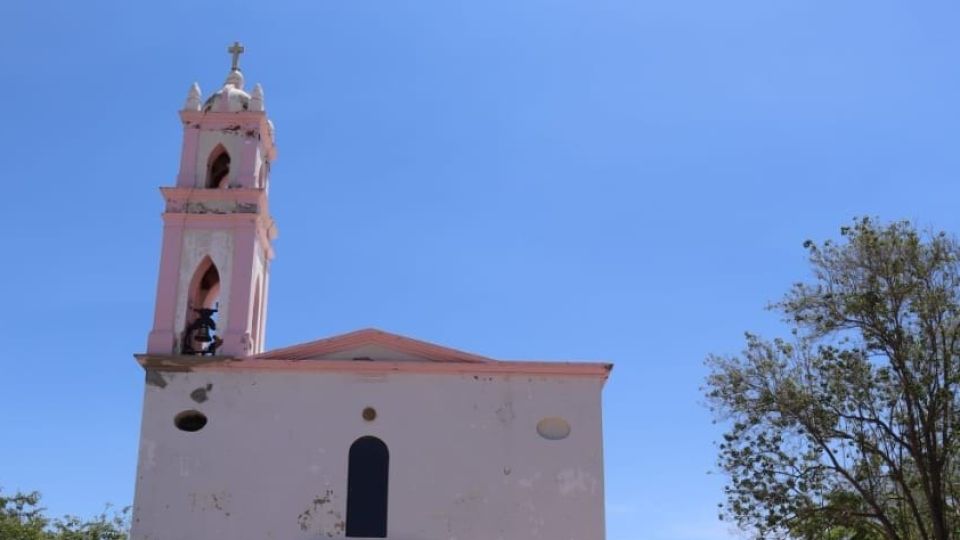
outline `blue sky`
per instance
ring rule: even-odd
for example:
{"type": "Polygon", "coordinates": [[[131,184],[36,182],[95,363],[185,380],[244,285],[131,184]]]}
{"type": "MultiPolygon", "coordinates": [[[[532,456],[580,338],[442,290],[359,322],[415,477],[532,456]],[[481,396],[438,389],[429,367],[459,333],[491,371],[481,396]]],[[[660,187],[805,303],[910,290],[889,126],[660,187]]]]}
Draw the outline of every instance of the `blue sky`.
{"type": "Polygon", "coordinates": [[[870,215],[959,232],[960,116],[960,7],[948,1],[822,0],[493,0],[205,2],[59,2],[7,0],[0,5],[0,90],[6,127],[0,137],[6,155],[0,223],[7,232],[0,282],[7,309],[0,312],[0,399],[6,419],[0,433],[0,487],[41,490],[52,513],[92,514],[106,502],[131,503],[143,377],[131,354],[143,351],[152,316],[159,253],[161,200],[156,188],[174,182],[182,134],[176,113],[194,80],[207,94],[221,84],[230,63],[224,48],[236,39],[248,46],[242,64],[248,83],[262,82],[281,151],[272,176],[271,207],[281,231],[271,277],[267,346],[275,347],[372,326],[499,358],[604,360],[617,364],[603,396],[609,540],[720,540],[732,534],[714,519],[723,479],[711,471],[719,432],[699,397],[705,354],[739,352],[745,329],[772,336],[784,330],[764,306],[807,275],[802,241],[830,238],[854,216],[870,215]]]}

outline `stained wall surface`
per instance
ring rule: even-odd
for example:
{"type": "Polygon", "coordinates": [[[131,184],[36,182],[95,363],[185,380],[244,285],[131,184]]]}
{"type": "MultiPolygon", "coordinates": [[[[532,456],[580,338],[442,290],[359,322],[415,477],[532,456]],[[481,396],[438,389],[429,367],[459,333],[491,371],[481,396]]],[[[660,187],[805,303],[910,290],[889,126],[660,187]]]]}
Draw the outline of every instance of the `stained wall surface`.
{"type": "Polygon", "coordinates": [[[370,435],[383,439],[390,452],[387,538],[395,540],[491,540],[502,539],[599,540],[604,538],[600,379],[563,376],[477,375],[458,373],[370,373],[213,371],[147,373],[132,540],[309,539],[345,536],[348,449],[357,438],[370,435]],[[538,434],[536,424],[546,417],[559,417],[570,423],[569,437],[551,441],[538,434]],[[174,416],[189,409],[200,411],[209,419],[204,429],[190,434],[174,427],[174,416]],[[372,406],[378,413],[374,421],[363,420],[362,410],[372,406]]]}

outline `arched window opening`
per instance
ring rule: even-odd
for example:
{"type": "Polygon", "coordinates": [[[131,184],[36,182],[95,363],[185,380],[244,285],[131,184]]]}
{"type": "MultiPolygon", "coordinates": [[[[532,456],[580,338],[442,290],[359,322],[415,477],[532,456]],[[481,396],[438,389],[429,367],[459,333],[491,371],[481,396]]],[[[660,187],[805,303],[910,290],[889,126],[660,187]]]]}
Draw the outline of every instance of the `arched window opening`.
{"type": "Polygon", "coordinates": [[[358,438],[351,446],[349,451],[346,531],[346,537],[383,538],[387,537],[387,513],[388,491],[389,455],[387,447],[380,439],[370,436],[358,438]]]}
{"type": "Polygon", "coordinates": [[[208,173],[206,185],[207,188],[214,188],[225,187],[230,169],[230,157],[226,150],[222,145],[218,145],[211,154],[211,158],[208,165],[208,173]]]}
{"type": "Polygon", "coordinates": [[[216,333],[216,325],[220,287],[220,277],[216,266],[208,256],[199,265],[191,282],[188,300],[185,329],[183,334],[181,350],[182,354],[202,355],[213,355],[222,343],[222,339],[216,333]]]}

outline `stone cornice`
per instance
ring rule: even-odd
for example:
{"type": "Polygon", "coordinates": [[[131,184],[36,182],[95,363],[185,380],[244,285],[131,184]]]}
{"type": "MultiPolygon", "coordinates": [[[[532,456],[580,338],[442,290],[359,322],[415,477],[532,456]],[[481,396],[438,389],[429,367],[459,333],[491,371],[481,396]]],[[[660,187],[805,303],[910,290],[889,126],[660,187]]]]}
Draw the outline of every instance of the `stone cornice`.
{"type": "Polygon", "coordinates": [[[255,126],[260,136],[260,140],[267,153],[268,160],[275,161],[277,152],[266,112],[260,111],[226,112],[210,112],[183,110],[179,113],[185,128],[220,130],[236,126],[238,132],[245,131],[255,126]]]}
{"type": "Polygon", "coordinates": [[[134,356],[145,370],[180,372],[224,371],[228,372],[251,371],[294,372],[334,372],[368,374],[407,373],[423,373],[473,375],[500,375],[593,378],[606,380],[613,366],[608,363],[515,361],[464,362],[398,361],[299,360],[263,359],[254,357],[242,358],[219,356],[192,356],[139,354],[134,356]]]}

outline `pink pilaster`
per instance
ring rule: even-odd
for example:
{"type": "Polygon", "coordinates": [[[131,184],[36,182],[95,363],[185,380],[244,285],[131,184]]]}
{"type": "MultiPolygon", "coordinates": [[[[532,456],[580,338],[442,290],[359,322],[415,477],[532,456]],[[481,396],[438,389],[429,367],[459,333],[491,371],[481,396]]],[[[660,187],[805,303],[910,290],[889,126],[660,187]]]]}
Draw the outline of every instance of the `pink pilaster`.
{"type": "Polygon", "coordinates": [[[252,286],[253,274],[253,261],[255,260],[256,224],[253,220],[236,223],[234,230],[233,276],[229,291],[230,299],[228,318],[228,322],[221,351],[224,355],[243,356],[251,354],[253,350],[249,325],[250,315],[253,308],[252,286]]]}
{"type": "Polygon", "coordinates": [[[173,352],[175,341],[175,331],[173,327],[175,318],[176,300],[176,293],[181,256],[181,252],[184,224],[182,220],[166,219],[164,225],[161,257],[157,291],[153,329],[148,337],[147,352],[161,354],[169,354],[173,352]]]}
{"type": "Polygon", "coordinates": [[[184,127],[183,142],[181,154],[180,168],[177,180],[177,186],[182,187],[197,187],[197,154],[200,130],[194,125],[193,125],[184,117],[184,127]]]}
{"type": "MultiPolygon", "coordinates": [[[[240,166],[237,177],[239,184],[245,188],[252,188],[256,186],[256,159],[258,148],[258,144],[257,140],[250,137],[246,137],[243,142],[240,158],[240,166]]],[[[248,131],[250,128],[245,126],[248,131]]]]}
{"type": "Polygon", "coordinates": [[[265,262],[261,296],[261,319],[260,323],[261,327],[260,334],[261,352],[266,349],[261,345],[266,343],[266,328],[268,308],[269,288],[269,271],[270,261],[268,256],[265,262]]]}

